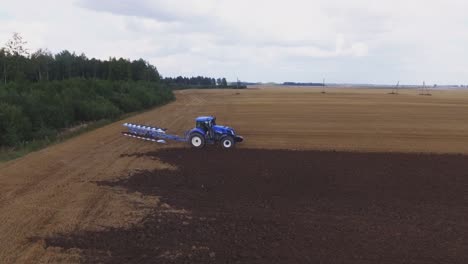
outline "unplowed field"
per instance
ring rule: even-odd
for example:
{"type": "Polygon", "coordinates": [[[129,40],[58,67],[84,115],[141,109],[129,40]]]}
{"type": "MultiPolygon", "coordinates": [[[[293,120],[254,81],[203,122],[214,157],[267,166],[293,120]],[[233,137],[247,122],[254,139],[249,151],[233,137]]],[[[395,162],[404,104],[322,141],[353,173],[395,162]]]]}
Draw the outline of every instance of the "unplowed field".
{"type": "Polygon", "coordinates": [[[194,262],[288,263],[321,261],[327,263],[380,263],[413,262],[418,263],[467,262],[467,218],[468,158],[454,153],[468,154],[468,92],[434,91],[432,96],[418,96],[416,91],[403,91],[399,96],[388,95],[386,90],[347,90],[329,89],[325,95],[314,89],[272,89],[239,90],[179,91],[175,102],[80,136],[19,159],[0,165],[0,263],[65,262],[194,262]],[[158,145],[121,137],[122,122],[132,122],[163,126],[180,135],[193,125],[193,118],[198,115],[216,115],[219,123],[233,126],[247,140],[234,152],[223,152],[213,148],[194,153],[183,144],[158,145]]]}

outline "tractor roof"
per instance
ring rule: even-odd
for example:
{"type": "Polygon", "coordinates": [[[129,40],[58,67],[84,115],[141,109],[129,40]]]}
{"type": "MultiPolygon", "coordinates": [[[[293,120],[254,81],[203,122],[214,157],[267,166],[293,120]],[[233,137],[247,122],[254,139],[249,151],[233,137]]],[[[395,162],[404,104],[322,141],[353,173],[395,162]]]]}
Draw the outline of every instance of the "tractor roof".
{"type": "Polygon", "coordinates": [[[211,121],[215,119],[215,117],[211,116],[201,116],[196,118],[196,122],[200,122],[211,121]]]}

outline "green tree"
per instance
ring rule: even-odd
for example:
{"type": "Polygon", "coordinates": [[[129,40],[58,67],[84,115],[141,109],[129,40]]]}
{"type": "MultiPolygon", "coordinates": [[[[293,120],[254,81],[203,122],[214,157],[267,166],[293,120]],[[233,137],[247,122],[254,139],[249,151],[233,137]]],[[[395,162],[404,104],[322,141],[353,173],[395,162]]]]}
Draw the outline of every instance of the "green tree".
{"type": "Polygon", "coordinates": [[[31,60],[33,67],[35,75],[36,80],[39,81],[45,80],[48,81],[50,80],[50,69],[54,59],[51,53],[47,50],[39,49],[31,55],[31,60]]]}
{"type": "Polygon", "coordinates": [[[136,60],[131,63],[132,78],[134,81],[145,80],[145,73],[147,66],[147,62],[142,59],[138,59],[140,60],[136,60]]]}
{"type": "Polygon", "coordinates": [[[56,74],[55,74],[57,79],[62,80],[70,78],[72,78],[72,72],[73,58],[74,54],[70,53],[67,49],[55,55],[55,61],[56,65],[55,70],[56,70],[56,74]]]}
{"type": "Polygon", "coordinates": [[[26,46],[27,42],[23,39],[19,33],[14,33],[11,39],[7,41],[5,49],[7,59],[4,63],[4,82],[7,83],[8,70],[12,79],[16,80],[23,79],[25,75],[24,71],[22,68],[25,57],[29,56],[29,52],[26,46]],[[10,67],[7,66],[10,64],[10,67]]]}
{"type": "Polygon", "coordinates": [[[12,39],[8,40],[6,44],[6,48],[7,52],[15,56],[25,56],[29,55],[28,49],[24,46],[28,43],[18,34],[20,33],[13,33],[12,39]]]}
{"type": "Polygon", "coordinates": [[[18,106],[13,105],[6,103],[0,103],[0,145],[7,146],[13,146],[27,139],[30,133],[31,129],[31,124],[28,118],[23,114],[22,109],[18,106]]]}
{"type": "Polygon", "coordinates": [[[0,51],[0,65],[2,68],[1,72],[2,74],[2,80],[4,83],[5,85],[7,82],[7,64],[8,56],[7,52],[5,48],[1,48],[0,51]]]}

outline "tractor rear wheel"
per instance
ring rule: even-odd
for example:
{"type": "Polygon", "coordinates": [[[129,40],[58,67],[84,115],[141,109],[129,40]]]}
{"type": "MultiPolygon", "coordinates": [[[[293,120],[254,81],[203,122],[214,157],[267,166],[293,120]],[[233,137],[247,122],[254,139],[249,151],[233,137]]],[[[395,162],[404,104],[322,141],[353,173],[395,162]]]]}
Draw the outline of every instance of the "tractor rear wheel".
{"type": "Polygon", "coordinates": [[[202,135],[198,133],[195,133],[191,135],[189,139],[189,144],[190,144],[192,148],[196,148],[200,149],[204,147],[205,145],[205,139],[202,135]]]}
{"type": "Polygon", "coordinates": [[[230,149],[234,148],[235,144],[235,143],[234,139],[230,136],[225,136],[227,137],[222,138],[220,142],[223,149],[230,149]]]}

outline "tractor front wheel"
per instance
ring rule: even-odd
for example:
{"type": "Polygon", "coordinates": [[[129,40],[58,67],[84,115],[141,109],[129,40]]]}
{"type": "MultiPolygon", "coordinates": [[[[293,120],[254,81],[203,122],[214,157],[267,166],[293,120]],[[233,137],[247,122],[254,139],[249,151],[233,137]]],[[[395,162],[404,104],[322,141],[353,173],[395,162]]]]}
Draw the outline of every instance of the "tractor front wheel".
{"type": "Polygon", "coordinates": [[[189,139],[189,144],[190,142],[191,147],[199,149],[203,148],[205,145],[205,140],[203,136],[197,133],[191,135],[189,139]]]}
{"type": "Polygon", "coordinates": [[[230,149],[234,148],[235,144],[235,143],[234,139],[230,136],[229,136],[222,138],[220,142],[223,149],[230,149]]]}

